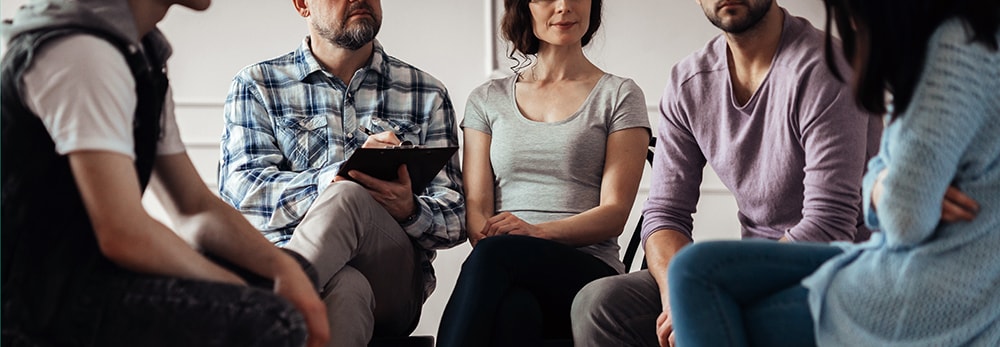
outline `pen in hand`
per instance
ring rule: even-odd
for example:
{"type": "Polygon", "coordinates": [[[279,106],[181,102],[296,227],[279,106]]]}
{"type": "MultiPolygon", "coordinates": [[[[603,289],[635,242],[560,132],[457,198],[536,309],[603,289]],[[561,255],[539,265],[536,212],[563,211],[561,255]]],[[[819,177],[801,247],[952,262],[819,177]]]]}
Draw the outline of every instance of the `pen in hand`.
{"type": "MultiPolygon", "coordinates": [[[[375,132],[363,126],[359,126],[359,130],[369,136],[372,136],[376,134],[375,132]]],[[[412,142],[408,140],[401,140],[398,146],[413,146],[412,142]]],[[[399,134],[393,133],[394,135],[397,139],[401,139],[403,137],[399,134]]]]}

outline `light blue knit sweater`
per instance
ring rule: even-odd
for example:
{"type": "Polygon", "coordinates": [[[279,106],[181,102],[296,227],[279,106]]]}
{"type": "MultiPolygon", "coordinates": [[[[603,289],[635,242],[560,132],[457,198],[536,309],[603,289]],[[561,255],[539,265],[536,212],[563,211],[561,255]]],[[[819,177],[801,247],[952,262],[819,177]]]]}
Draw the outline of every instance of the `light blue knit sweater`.
{"type": "Polygon", "coordinates": [[[803,283],[810,291],[809,301],[816,326],[816,337],[820,346],[1000,346],[1000,54],[978,43],[972,43],[963,22],[953,19],[938,28],[929,42],[925,67],[911,103],[903,116],[885,128],[880,154],[871,160],[864,184],[864,201],[870,201],[870,192],[878,172],[887,170],[877,214],[868,203],[864,215],[869,226],[880,229],[866,244],[844,245],[845,253],[829,261],[803,283]],[[973,222],[940,224],[942,197],[952,183],[978,202],[982,208],[973,222]]]}

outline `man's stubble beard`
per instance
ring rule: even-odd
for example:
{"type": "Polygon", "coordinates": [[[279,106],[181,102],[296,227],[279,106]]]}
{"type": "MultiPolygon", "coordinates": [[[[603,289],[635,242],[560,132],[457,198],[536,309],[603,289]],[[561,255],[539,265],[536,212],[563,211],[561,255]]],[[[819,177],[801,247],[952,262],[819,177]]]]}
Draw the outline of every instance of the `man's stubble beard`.
{"type": "Polygon", "coordinates": [[[722,18],[716,15],[715,12],[705,14],[713,25],[727,33],[732,34],[741,34],[752,28],[756,27],[761,21],[770,9],[773,4],[773,0],[769,0],[760,4],[754,0],[747,0],[749,9],[747,15],[740,20],[727,24],[722,22],[722,18]]]}

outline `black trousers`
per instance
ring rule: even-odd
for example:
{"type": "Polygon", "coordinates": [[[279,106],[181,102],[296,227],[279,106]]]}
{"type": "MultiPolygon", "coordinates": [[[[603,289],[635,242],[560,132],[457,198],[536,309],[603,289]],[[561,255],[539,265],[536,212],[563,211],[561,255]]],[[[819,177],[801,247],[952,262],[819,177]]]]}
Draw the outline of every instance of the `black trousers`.
{"type": "Polygon", "coordinates": [[[572,337],[570,311],[574,297],[581,288],[592,280],[617,274],[615,270],[600,260],[575,248],[552,241],[524,236],[505,235],[486,238],[479,242],[463,265],[458,281],[444,311],[438,334],[438,347],[467,346],[527,346],[540,345],[543,339],[568,339],[572,337]]]}
{"type": "MultiPolygon", "coordinates": [[[[25,331],[17,328],[17,323],[4,322],[2,345],[7,346],[265,346],[301,346],[305,344],[306,330],[304,319],[291,303],[273,293],[271,282],[241,270],[232,268],[238,274],[245,278],[252,286],[241,286],[187,279],[124,272],[85,286],[86,290],[66,295],[53,323],[43,331],[25,331]]],[[[308,262],[292,253],[303,266],[308,266],[308,262]]],[[[220,261],[222,266],[231,266],[220,261]]]]}

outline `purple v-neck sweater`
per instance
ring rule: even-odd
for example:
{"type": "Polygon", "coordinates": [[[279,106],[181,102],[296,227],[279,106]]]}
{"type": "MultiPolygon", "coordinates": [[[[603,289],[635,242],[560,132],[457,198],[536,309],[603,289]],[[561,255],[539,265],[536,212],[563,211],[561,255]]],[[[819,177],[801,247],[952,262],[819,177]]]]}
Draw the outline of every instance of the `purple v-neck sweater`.
{"type": "MultiPolygon", "coordinates": [[[[782,36],[768,75],[746,105],[738,105],[733,94],[727,60],[727,41],[720,35],[676,65],[661,100],[661,113],[650,194],[644,208],[643,241],[656,231],[667,229],[676,230],[691,238],[693,217],[698,200],[704,165],[708,163],[734,195],[738,205],[743,238],[777,239],[784,236],[793,241],[865,240],[871,234],[863,225],[861,217],[861,186],[866,160],[876,153],[881,126],[880,120],[860,110],[854,102],[849,85],[835,79],[824,62],[824,33],[805,20],[785,13],[782,36]]],[[[840,71],[849,72],[842,61],[840,71]]]]}

